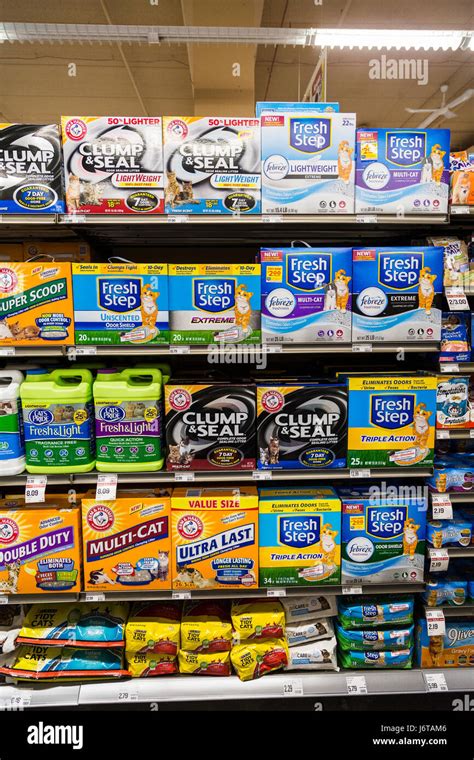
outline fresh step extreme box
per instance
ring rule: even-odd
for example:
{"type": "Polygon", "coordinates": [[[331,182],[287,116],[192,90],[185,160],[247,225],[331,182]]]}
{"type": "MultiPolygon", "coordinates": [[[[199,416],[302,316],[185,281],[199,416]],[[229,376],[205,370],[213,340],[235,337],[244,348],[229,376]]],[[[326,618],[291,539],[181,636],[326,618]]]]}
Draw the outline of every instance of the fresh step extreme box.
{"type": "Polygon", "coordinates": [[[412,376],[348,377],[349,397],[348,467],[432,466],[434,453],[437,378],[428,376],[412,376]]]}
{"type": "Polygon", "coordinates": [[[306,587],[323,584],[339,584],[340,578],[341,502],[333,488],[263,488],[259,490],[260,586],[301,586],[306,587]]]}

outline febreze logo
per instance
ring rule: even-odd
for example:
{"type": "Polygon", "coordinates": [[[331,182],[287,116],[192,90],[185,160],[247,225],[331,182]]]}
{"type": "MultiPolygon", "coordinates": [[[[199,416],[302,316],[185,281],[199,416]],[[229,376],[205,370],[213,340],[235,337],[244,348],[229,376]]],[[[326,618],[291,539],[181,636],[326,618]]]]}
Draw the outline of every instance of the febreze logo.
{"type": "Polygon", "coordinates": [[[423,267],[423,262],[424,256],[422,252],[406,252],[388,251],[379,253],[379,283],[384,286],[392,289],[401,290],[405,290],[415,287],[419,281],[420,272],[423,267]]]}
{"type": "Polygon", "coordinates": [[[291,147],[303,152],[310,153],[318,152],[327,149],[331,144],[331,134],[332,124],[331,119],[326,118],[308,117],[296,117],[289,119],[289,142],[291,147]]]}
{"type": "Polygon", "coordinates": [[[407,518],[407,506],[368,507],[367,518],[367,533],[375,538],[388,540],[402,535],[404,524],[407,518]]]}
{"type": "Polygon", "coordinates": [[[410,131],[396,132],[387,132],[386,139],[386,159],[391,162],[399,166],[407,167],[416,165],[426,157],[426,132],[410,131]]]}
{"type": "Polygon", "coordinates": [[[320,540],[321,519],[319,516],[284,516],[279,517],[278,526],[278,539],[280,544],[299,549],[309,548],[320,540]]]}
{"type": "Polygon", "coordinates": [[[379,395],[375,394],[371,396],[370,415],[370,423],[375,426],[391,430],[402,428],[413,423],[415,400],[415,394],[395,394],[379,395]]]}
{"type": "Polygon", "coordinates": [[[119,313],[130,312],[140,307],[141,303],[141,280],[138,278],[119,277],[121,278],[99,278],[98,283],[98,302],[100,307],[105,310],[119,313]]]}
{"type": "Polygon", "coordinates": [[[193,282],[193,297],[194,307],[200,310],[216,313],[228,310],[234,307],[235,303],[235,279],[229,278],[207,278],[205,279],[195,278],[193,282]]]}
{"type": "Polygon", "coordinates": [[[332,259],[330,254],[317,253],[305,254],[298,253],[287,255],[286,280],[288,285],[296,289],[310,292],[321,288],[331,281],[331,265],[332,259]]]}

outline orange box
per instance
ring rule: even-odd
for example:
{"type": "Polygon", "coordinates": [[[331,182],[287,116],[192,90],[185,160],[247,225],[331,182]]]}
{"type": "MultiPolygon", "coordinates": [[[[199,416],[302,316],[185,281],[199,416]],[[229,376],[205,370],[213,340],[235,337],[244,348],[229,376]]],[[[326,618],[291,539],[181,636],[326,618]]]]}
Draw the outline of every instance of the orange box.
{"type": "Polygon", "coordinates": [[[474,164],[469,170],[456,170],[451,173],[451,196],[450,200],[452,205],[474,205],[474,164]]]}
{"type": "Polygon", "coordinates": [[[81,563],[80,518],[79,509],[47,508],[30,506],[26,508],[0,509],[0,594],[35,594],[65,592],[79,592],[81,588],[81,563]]]}
{"type": "Polygon", "coordinates": [[[71,263],[40,262],[38,263],[0,263],[0,345],[35,346],[73,345],[74,340],[73,308],[71,263]]]}
{"type": "Polygon", "coordinates": [[[126,591],[171,589],[169,573],[169,554],[171,550],[170,523],[170,497],[168,493],[161,495],[152,491],[136,492],[119,492],[115,501],[101,501],[94,498],[82,499],[82,518],[84,586],[87,591],[126,591]]]}
{"type": "Polygon", "coordinates": [[[35,256],[48,256],[52,257],[54,261],[87,262],[91,262],[91,249],[89,244],[83,241],[74,240],[70,241],[32,241],[24,242],[22,248],[22,260],[27,261],[35,256]]]}
{"type": "Polygon", "coordinates": [[[23,247],[22,243],[2,243],[0,246],[0,262],[8,262],[23,261],[23,247]]]}
{"type": "Polygon", "coordinates": [[[173,490],[171,502],[172,537],[172,589],[201,589],[226,588],[231,590],[258,586],[258,493],[255,487],[229,489],[214,488],[177,488],[173,490]]]}

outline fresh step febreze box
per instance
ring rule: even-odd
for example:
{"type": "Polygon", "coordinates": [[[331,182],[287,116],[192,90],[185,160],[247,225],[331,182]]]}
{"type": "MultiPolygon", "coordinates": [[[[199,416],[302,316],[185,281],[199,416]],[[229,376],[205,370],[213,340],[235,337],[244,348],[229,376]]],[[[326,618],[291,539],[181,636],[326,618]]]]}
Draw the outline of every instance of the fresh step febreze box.
{"type": "Polygon", "coordinates": [[[355,114],[295,112],[265,114],[261,115],[262,165],[262,213],[291,214],[343,214],[354,213],[355,162],[355,114]]]}
{"type": "Polygon", "coordinates": [[[262,342],[302,343],[307,344],[323,342],[350,342],[351,336],[352,248],[300,248],[262,249],[260,253],[262,272],[262,342]]]}
{"type": "Polygon", "coordinates": [[[0,594],[33,594],[67,592],[77,592],[81,590],[81,564],[80,517],[78,508],[45,508],[29,505],[25,508],[13,508],[8,510],[0,509],[0,594]]]}
{"type": "Polygon", "coordinates": [[[0,345],[33,346],[65,345],[74,343],[73,305],[71,267],[70,263],[41,262],[37,263],[0,263],[0,345]]]}
{"type": "Polygon", "coordinates": [[[165,212],[169,214],[245,214],[260,213],[260,120],[256,118],[226,117],[181,117],[171,116],[163,118],[163,129],[165,172],[165,212]]]}
{"type": "Polygon", "coordinates": [[[175,488],[172,495],[172,589],[255,588],[258,584],[258,494],[254,487],[239,488],[175,488]]]}
{"type": "Polygon", "coordinates": [[[422,582],[423,578],[427,501],[426,497],[411,495],[408,486],[408,497],[403,496],[403,487],[393,487],[394,495],[387,495],[363,487],[359,488],[339,488],[338,493],[342,501],[342,582],[353,582],[357,584],[396,582],[422,582]]]}
{"type": "Polygon", "coordinates": [[[160,117],[112,116],[97,117],[89,116],[62,116],[61,121],[67,210],[69,214],[149,214],[164,213],[162,133],[160,117]]]}
{"type": "Polygon", "coordinates": [[[433,466],[435,431],[437,378],[428,376],[400,376],[348,377],[349,399],[348,467],[433,466]]]}
{"type": "Polygon", "coordinates": [[[75,341],[77,345],[95,344],[102,345],[167,344],[169,340],[168,285],[168,268],[166,264],[147,264],[117,263],[97,264],[85,263],[72,265],[74,292],[75,331],[75,341]]]}
{"type": "Polygon", "coordinates": [[[441,341],[441,297],[443,289],[443,247],[408,247],[353,249],[353,295],[352,338],[354,342],[402,342],[441,341]]]}
{"type": "Polygon", "coordinates": [[[261,336],[260,323],[261,310],[260,299],[260,264],[176,264],[169,267],[170,342],[174,344],[212,344],[216,342],[237,343],[260,343],[261,336]]]}
{"type": "Polygon", "coordinates": [[[449,181],[450,129],[386,129],[380,128],[371,130],[357,129],[356,193],[356,213],[373,212],[385,214],[446,214],[448,209],[449,181]]]}
{"type": "Polygon", "coordinates": [[[168,493],[154,495],[154,491],[135,492],[118,492],[115,501],[104,501],[94,498],[82,499],[82,519],[84,586],[87,591],[150,591],[170,588],[170,555],[171,546],[170,523],[170,499],[168,493]]]}
{"type": "Polygon", "coordinates": [[[260,586],[300,586],[307,587],[322,584],[339,584],[340,578],[341,502],[333,488],[263,488],[259,490],[260,586]]]}

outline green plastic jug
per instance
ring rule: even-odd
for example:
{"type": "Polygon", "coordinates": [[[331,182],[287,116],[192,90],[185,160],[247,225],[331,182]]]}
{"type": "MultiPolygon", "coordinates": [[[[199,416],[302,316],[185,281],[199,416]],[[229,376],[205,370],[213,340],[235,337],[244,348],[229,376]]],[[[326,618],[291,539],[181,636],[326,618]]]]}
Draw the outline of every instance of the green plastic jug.
{"type": "Polygon", "coordinates": [[[134,472],[157,471],[163,467],[162,440],[162,375],[159,369],[152,368],[132,368],[120,372],[115,369],[99,370],[93,388],[96,422],[97,470],[107,472],[134,472]]]}
{"type": "Polygon", "coordinates": [[[29,473],[61,473],[88,472],[95,467],[95,448],[93,419],[92,386],[93,374],[87,369],[75,368],[73,369],[58,369],[49,373],[43,369],[29,370],[20,389],[23,413],[25,444],[26,468],[29,473]]]}

